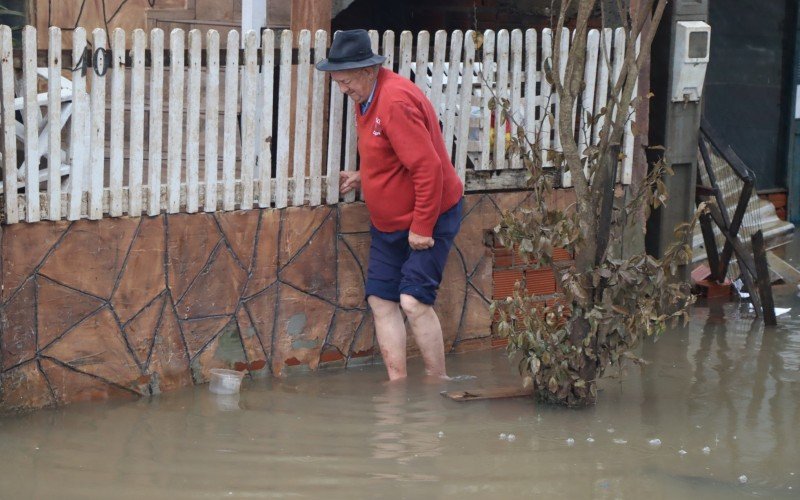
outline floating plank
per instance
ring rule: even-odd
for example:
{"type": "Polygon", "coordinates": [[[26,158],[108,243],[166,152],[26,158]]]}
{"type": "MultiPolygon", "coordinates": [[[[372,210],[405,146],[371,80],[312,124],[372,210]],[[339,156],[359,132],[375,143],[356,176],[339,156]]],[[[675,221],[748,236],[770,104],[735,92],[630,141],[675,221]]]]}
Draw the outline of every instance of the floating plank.
{"type": "Polygon", "coordinates": [[[533,387],[526,388],[513,386],[515,387],[482,388],[460,391],[456,391],[442,392],[441,394],[446,397],[455,401],[462,402],[495,399],[504,399],[524,397],[531,397],[533,394],[533,387]]]}

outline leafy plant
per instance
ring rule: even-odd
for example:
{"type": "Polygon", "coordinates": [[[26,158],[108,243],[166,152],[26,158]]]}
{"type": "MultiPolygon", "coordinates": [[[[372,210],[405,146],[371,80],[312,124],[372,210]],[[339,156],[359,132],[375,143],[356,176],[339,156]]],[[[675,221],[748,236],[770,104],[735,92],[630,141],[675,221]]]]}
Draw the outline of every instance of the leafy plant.
{"type": "MultiPolygon", "coordinates": [[[[574,264],[566,268],[554,267],[560,287],[560,299],[549,305],[528,293],[523,283],[517,283],[511,297],[493,302],[490,311],[498,316],[497,331],[509,339],[509,356],[518,360],[520,372],[528,383],[532,383],[538,399],[574,407],[596,403],[598,379],[612,368],[621,369],[626,360],[642,362],[632,351],[643,337],[661,334],[671,322],[688,319],[688,307],[695,301],[687,283],[678,280],[678,269],[691,261],[691,237],[702,206],[691,220],[675,228],[676,241],[660,260],[644,253],[623,258],[609,242],[621,239],[626,216],[646,217],[650,210],[666,203],[669,197],[662,177],[672,173],[663,159],[650,166],[647,176],[628,187],[631,197],[624,207],[612,207],[616,178],[616,165],[624,158],[619,147],[631,110],[645,97],[633,97],[635,85],[665,6],[666,0],[643,0],[634,20],[625,15],[626,47],[618,78],[609,82],[610,94],[607,107],[593,115],[586,110],[586,124],[600,128],[598,143],[580,151],[575,135],[573,109],[586,85],[583,80],[589,19],[597,0],[563,0],[553,38],[560,41],[569,8],[577,9],[576,29],[563,73],[552,69],[562,67],[558,51],[543,61],[543,73],[561,102],[558,115],[546,112],[541,121],[558,122],[562,151],[545,151],[539,141],[539,130],[529,131],[517,123],[517,134],[509,140],[508,155],[517,155],[526,168],[531,195],[529,205],[513,212],[505,212],[494,232],[502,245],[517,249],[524,258],[541,266],[551,266],[555,247],[562,247],[574,255],[574,264]],[[571,175],[576,202],[565,210],[549,206],[555,177],[566,171],[571,175]],[[542,158],[557,168],[544,168],[542,158]],[[642,42],[637,52],[636,39],[642,42]]],[[[501,107],[501,123],[507,118],[514,120],[507,100],[492,99],[491,107],[501,107]]]]}

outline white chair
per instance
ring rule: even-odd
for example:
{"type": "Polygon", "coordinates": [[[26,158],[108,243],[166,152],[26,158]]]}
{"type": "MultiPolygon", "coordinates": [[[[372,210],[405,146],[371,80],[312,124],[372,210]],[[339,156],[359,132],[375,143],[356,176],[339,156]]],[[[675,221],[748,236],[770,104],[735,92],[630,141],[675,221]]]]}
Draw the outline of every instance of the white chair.
{"type": "MultiPolygon", "coordinates": [[[[49,141],[48,137],[51,124],[46,110],[42,112],[42,107],[48,107],[50,85],[48,73],[48,68],[37,68],[37,77],[48,81],[48,92],[37,94],[36,102],[38,106],[38,113],[36,126],[38,132],[37,161],[44,157],[48,159],[48,165],[40,167],[39,176],[39,182],[47,180],[49,175],[49,141]]],[[[72,81],[62,76],[59,81],[59,100],[61,104],[59,130],[63,129],[71,117],[73,104],[72,100],[73,94],[72,81]]],[[[68,177],[70,170],[70,165],[64,162],[68,159],[67,151],[62,148],[60,162],[60,172],[63,182],[68,177]]],[[[24,145],[25,137],[25,123],[18,120],[15,126],[15,132],[18,142],[24,145]]],[[[26,162],[30,159],[25,158],[18,170],[18,187],[24,187],[25,169],[26,162]]],[[[24,121],[24,97],[15,97],[14,102],[14,111],[20,111],[24,121]]],[[[4,192],[3,182],[0,182],[0,193],[4,192]]],[[[21,94],[18,90],[17,95],[21,94]]]]}

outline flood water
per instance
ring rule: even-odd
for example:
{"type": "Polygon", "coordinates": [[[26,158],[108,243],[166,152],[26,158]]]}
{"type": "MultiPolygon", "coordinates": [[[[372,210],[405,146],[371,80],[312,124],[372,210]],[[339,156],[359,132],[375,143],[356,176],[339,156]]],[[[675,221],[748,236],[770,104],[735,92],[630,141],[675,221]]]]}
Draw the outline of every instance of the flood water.
{"type": "MultiPolygon", "coordinates": [[[[455,402],[441,396],[439,391],[501,386],[519,383],[502,350],[449,356],[450,375],[473,375],[478,378],[439,385],[423,383],[418,375],[399,385],[385,385],[383,366],[290,375],[287,379],[246,380],[239,398],[214,396],[203,386],[130,403],[87,404],[0,419],[0,498],[483,498],[736,498],[741,497],[800,498],[800,300],[793,289],[783,288],[776,305],[790,308],[777,328],[765,329],[744,307],[734,303],[697,305],[688,328],[670,331],[657,342],[647,341],[641,352],[652,363],[643,369],[631,367],[626,377],[604,381],[598,406],[581,411],[541,406],[529,399],[455,402]]],[[[410,361],[412,375],[422,372],[420,359],[410,361]]]]}

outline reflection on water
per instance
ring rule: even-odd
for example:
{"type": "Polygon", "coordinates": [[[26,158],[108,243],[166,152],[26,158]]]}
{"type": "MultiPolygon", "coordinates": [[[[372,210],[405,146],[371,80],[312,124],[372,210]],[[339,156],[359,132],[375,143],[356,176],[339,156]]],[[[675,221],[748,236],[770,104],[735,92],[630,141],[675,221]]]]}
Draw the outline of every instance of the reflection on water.
{"type": "MultiPolygon", "coordinates": [[[[651,362],[645,368],[631,367],[626,376],[604,381],[598,407],[577,411],[539,406],[527,399],[456,403],[440,396],[438,392],[507,385],[520,382],[502,351],[448,357],[449,371],[478,376],[430,384],[416,377],[398,384],[387,384],[382,366],[293,376],[285,380],[245,381],[240,395],[217,396],[200,387],[130,403],[80,405],[18,417],[0,418],[0,498],[217,498],[242,497],[417,498],[463,497],[486,498],[548,497],[559,498],[730,498],[735,497],[800,498],[800,300],[791,292],[777,297],[780,307],[793,307],[777,328],[765,329],[744,306],[716,303],[696,306],[690,324],[643,346],[642,355],[651,362]]],[[[422,373],[421,365],[408,371],[422,373]]]]}

